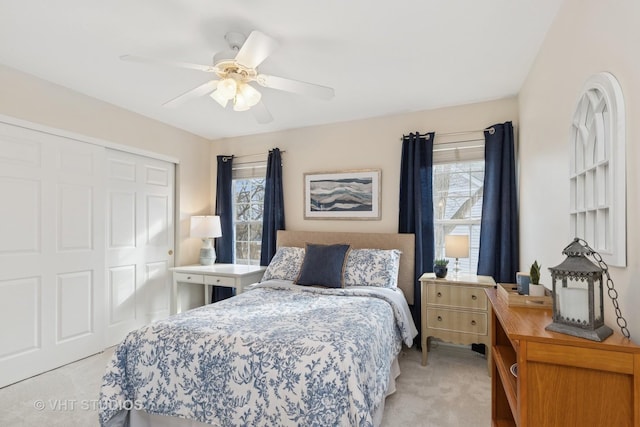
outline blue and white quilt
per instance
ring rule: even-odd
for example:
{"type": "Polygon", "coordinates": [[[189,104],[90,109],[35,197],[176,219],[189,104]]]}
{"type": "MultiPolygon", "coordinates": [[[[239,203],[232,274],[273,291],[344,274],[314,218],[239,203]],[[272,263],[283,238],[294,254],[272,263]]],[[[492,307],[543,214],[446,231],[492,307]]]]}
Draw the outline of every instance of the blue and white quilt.
{"type": "Polygon", "coordinates": [[[297,286],[285,281],[274,280],[254,285],[254,289],[229,299],[173,316],[130,333],[115,351],[104,376],[100,396],[100,422],[102,426],[126,425],[126,409],[131,408],[141,409],[149,413],[188,419],[219,426],[373,426],[373,413],[385,399],[391,363],[399,352],[403,341],[410,347],[417,333],[403,295],[398,289],[366,287],[331,289],[297,286]]]}

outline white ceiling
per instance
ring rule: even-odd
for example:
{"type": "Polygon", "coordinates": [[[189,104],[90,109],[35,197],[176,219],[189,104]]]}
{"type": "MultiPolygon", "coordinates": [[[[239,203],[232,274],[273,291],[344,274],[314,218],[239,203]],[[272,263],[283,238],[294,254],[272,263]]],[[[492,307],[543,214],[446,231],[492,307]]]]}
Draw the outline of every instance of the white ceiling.
{"type": "Polygon", "coordinates": [[[281,0],[0,0],[0,63],[212,140],[214,139],[397,114],[501,98],[517,94],[562,0],[327,0],[321,1],[281,0]],[[175,108],[162,107],[163,103],[211,79],[211,75],[201,71],[121,61],[119,57],[126,54],[209,65],[215,52],[228,49],[224,36],[229,30],[248,34],[255,28],[279,41],[279,48],[259,66],[260,72],[334,87],[336,96],[326,101],[260,87],[264,103],[274,116],[273,123],[258,125],[251,113],[225,110],[206,95],[175,108]]]}

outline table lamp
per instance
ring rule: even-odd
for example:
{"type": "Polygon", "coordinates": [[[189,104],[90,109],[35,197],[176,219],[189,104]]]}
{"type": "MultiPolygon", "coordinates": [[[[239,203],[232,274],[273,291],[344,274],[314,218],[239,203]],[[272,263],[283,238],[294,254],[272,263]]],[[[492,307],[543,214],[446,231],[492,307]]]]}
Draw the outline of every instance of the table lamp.
{"type": "Polygon", "coordinates": [[[451,258],[455,258],[454,276],[458,276],[460,271],[459,264],[459,258],[469,258],[469,236],[465,235],[446,235],[445,238],[445,256],[451,258]]]}
{"type": "Polygon", "coordinates": [[[211,265],[215,263],[216,257],[215,250],[213,246],[213,239],[222,236],[221,225],[219,216],[192,216],[190,220],[190,237],[194,237],[201,238],[203,243],[200,252],[200,258],[199,260],[201,265],[211,265]]]}

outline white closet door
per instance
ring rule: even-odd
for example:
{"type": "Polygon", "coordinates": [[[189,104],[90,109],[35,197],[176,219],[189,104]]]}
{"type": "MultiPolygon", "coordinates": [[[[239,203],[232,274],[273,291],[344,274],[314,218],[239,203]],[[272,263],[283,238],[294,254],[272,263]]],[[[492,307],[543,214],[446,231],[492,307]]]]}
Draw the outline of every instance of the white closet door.
{"type": "Polygon", "coordinates": [[[106,272],[107,294],[107,330],[106,345],[114,345],[121,341],[128,332],[152,321],[168,316],[170,307],[170,269],[173,265],[174,225],[174,184],[175,164],[114,150],[107,150],[107,268],[106,272]]]}
{"type": "Polygon", "coordinates": [[[0,122],[0,387],[98,352],[103,349],[105,324],[104,314],[105,224],[104,148],[0,122]]]}

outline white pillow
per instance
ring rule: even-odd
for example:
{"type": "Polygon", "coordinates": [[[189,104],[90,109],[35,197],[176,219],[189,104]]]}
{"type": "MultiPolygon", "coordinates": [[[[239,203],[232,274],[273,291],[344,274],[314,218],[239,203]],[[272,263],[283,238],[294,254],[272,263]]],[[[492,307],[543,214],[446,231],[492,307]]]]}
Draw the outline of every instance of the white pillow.
{"type": "Polygon", "coordinates": [[[397,284],[401,251],[394,249],[389,250],[377,249],[352,249],[349,253],[345,269],[344,278],[345,286],[371,286],[391,288],[397,287],[397,284]]]}
{"type": "Polygon", "coordinates": [[[298,277],[305,254],[305,249],[296,247],[280,247],[269,264],[260,282],[273,279],[288,280],[294,281],[298,277]]]}

